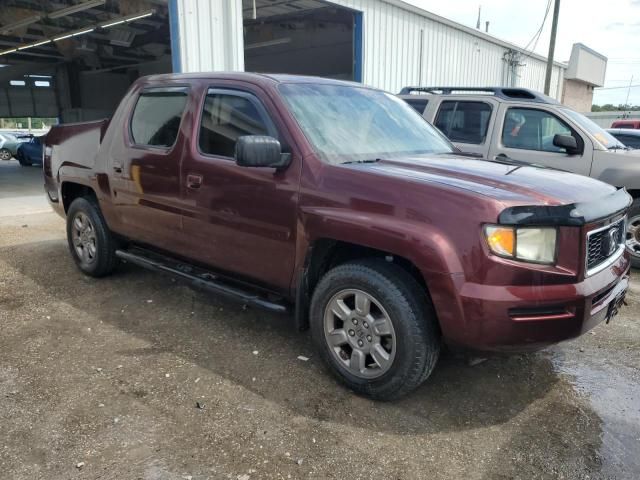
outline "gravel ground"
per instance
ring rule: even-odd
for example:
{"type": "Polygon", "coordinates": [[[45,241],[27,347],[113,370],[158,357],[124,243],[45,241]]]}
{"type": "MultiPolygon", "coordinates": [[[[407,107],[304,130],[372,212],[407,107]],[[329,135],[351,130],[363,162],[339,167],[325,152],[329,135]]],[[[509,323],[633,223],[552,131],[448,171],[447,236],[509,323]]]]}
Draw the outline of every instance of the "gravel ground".
{"type": "Polygon", "coordinates": [[[511,479],[639,479],[640,475],[640,276],[635,272],[627,306],[610,325],[601,325],[583,337],[534,354],[493,358],[474,366],[447,353],[432,376],[416,393],[396,403],[378,403],[360,398],[336,384],[315,358],[307,335],[293,332],[291,318],[241,308],[155,274],[125,264],[109,279],[87,279],[76,270],[66,248],[63,219],[42,210],[42,201],[35,199],[41,184],[40,172],[7,161],[0,169],[0,479],[257,479],[262,478],[511,479]],[[15,211],[16,198],[25,195],[25,207],[15,211]]]}

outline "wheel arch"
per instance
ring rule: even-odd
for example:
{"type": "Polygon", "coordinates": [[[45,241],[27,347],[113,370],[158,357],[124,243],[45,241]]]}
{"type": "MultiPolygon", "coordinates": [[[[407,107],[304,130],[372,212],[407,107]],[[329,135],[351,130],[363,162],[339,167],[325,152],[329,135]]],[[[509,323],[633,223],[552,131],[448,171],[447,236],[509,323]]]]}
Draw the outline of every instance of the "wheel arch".
{"type": "Polygon", "coordinates": [[[324,274],[332,268],[350,261],[378,258],[394,264],[400,267],[408,273],[429,296],[429,290],[426,279],[416,264],[408,258],[390,251],[327,237],[321,237],[309,244],[302,269],[299,276],[296,288],[296,304],[295,315],[296,327],[300,330],[306,330],[309,325],[308,315],[311,297],[316,286],[324,274]]]}
{"type": "Polygon", "coordinates": [[[90,196],[89,197],[97,198],[95,192],[92,187],[84,184],[71,181],[63,181],[60,187],[61,196],[65,214],[67,213],[70,205],[77,198],[90,196]]]}

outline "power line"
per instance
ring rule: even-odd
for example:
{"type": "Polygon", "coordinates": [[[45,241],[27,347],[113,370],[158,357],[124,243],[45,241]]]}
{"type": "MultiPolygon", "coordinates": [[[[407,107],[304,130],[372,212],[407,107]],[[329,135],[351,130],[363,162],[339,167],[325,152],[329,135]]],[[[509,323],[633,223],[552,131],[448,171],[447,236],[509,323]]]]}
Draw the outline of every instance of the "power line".
{"type": "Polygon", "coordinates": [[[640,87],[640,84],[634,84],[636,85],[631,85],[612,87],[597,87],[594,89],[600,91],[605,90],[626,89],[632,88],[636,88],[640,87]]]}
{"type": "Polygon", "coordinates": [[[551,0],[548,0],[544,16],[542,22],[540,26],[533,36],[524,48],[525,51],[528,50],[530,45],[535,41],[534,45],[531,49],[532,53],[540,37],[550,10],[551,0]]]}

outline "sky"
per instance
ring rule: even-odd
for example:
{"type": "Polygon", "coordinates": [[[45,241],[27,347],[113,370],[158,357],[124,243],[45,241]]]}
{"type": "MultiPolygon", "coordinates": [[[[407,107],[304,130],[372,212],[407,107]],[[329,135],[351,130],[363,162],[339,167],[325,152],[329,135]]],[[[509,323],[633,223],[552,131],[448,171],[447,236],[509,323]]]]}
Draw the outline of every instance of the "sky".
{"type": "MultiPolygon", "coordinates": [[[[591,0],[561,0],[555,60],[568,61],[573,43],[582,43],[608,57],[608,61],[604,89],[595,89],[594,104],[612,103],[616,105],[625,103],[632,74],[634,79],[633,84],[639,86],[630,89],[629,104],[640,104],[640,4],[640,0],[610,0],[606,2],[591,0]]],[[[471,27],[477,26],[478,5],[482,5],[481,22],[483,29],[485,21],[490,21],[489,33],[523,47],[529,42],[542,23],[547,5],[547,0],[448,0],[404,0],[429,11],[471,27]]],[[[535,51],[547,57],[548,51],[553,3],[535,51]]]]}

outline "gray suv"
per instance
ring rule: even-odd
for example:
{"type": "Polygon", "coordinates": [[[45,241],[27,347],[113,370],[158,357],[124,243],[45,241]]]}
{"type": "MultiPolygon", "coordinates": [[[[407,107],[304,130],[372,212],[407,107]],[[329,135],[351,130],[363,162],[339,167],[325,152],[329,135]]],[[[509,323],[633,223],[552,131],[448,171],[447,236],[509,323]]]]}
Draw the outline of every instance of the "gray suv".
{"type": "Polygon", "coordinates": [[[453,87],[404,87],[399,95],[427,120],[441,130],[461,151],[496,161],[539,164],[596,178],[620,188],[625,187],[634,199],[628,218],[626,242],[632,256],[634,266],[640,269],[640,151],[629,149],[610,134],[583,115],[538,92],[526,89],[498,87],[483,88],[453,87]]]}

